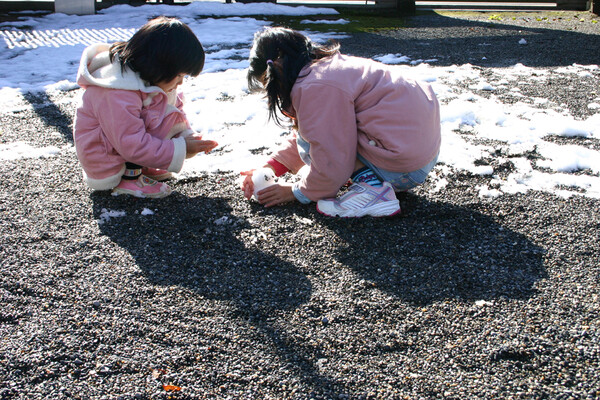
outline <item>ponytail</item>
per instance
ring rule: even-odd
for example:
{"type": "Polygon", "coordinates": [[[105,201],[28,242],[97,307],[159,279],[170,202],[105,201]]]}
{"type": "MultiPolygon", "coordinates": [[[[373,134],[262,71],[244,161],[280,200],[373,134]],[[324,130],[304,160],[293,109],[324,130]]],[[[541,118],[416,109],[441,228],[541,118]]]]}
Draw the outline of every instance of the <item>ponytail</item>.
{"type": "Polygon", "coordinates": [[[274,121],[278,126],[283,126],[281,115],[289,114],[291,107],[291,90],[302,69],[313,61],[336,54],[339,50],[339,46],[336,42],[328,46],[316,45],[308,38],[296,31],[287,28],[273,27],[264,30],[255,34],[254,42],[251,52],[247,77],[249,91],[254,92],[265,91],[268,104],[269,119],[274,121]]]}

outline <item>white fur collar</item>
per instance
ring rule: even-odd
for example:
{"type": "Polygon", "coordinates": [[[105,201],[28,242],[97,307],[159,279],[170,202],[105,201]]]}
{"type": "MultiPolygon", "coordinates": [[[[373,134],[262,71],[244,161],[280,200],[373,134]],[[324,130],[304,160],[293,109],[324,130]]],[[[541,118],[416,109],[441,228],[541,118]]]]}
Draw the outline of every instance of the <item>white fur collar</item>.
{"type": "Polygon", "coordinates": [[[159,91],[163,91],[159,87],[148,85],[140,78],[138,74],[128,68],[122,70],[121,66],[117,60],[111,63],[109,57],[110,44],[96,44],[90,46],[84,50],[80,63],[77,80],[78,84],[83,87],[91,85],[114,89],[137,90],[150,93],[159,91]]]}

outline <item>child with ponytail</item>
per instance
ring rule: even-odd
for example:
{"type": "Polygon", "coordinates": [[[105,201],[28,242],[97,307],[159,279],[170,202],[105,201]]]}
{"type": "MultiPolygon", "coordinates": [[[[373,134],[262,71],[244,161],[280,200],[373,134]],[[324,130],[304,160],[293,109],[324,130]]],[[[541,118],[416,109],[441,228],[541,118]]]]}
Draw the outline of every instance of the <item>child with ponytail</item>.
{"type": "MultiPolygon", "coordinates": [[[[296,173],[307,164],[308,170],[296,184],[278,183],[260,191],[256,196],[259,202],[268,207],[296,200],[305,204],[316,202],[318,211],[329,216],[352,217],[393,215],[401,211],[395,192],[408,190],[423,183],[436,163],[441,143],[439,106],[436,96],[428,84],[404,78],[399,67],[385,65],[368,59],[340,54],[338,45],[318,45],[297,31],[279,27],[271,27],[255,34],[247,77],[249,90],[266,92],[269,115],[280,127],[288,118],[295,127],[295,135],[262,166],[271,169],[278,176],[288,172],[296,173]],[[337,198],[338,191],[350,179],[352,183],[347,192],[337,198]]],[[[254,169],[241,173],[245,176],[241,186],[247,199],[253,195],[254,187],[252,180],[254,169]]]]}

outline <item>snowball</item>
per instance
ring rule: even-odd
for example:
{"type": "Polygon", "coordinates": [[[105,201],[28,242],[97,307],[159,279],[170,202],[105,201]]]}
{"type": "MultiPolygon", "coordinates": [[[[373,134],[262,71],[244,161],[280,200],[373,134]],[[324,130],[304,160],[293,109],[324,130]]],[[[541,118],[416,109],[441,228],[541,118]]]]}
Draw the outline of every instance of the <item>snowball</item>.
{"type": "Polygon", "coordinates": [[[254,188],[254,194],[253,196],[256,200],[257,193],[266,188],[275,184],[275,175],[272,169],[268,168],[262,168],[254,171],[252,177],[254,188]]]}

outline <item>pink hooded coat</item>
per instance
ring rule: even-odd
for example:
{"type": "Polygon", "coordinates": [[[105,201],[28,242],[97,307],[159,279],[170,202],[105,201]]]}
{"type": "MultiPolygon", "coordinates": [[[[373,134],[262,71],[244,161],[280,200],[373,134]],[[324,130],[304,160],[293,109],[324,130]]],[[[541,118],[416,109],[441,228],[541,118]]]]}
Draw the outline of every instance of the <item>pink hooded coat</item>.
{"type": "MultiPolygon", "coordinates": [[[[438,154],[441,142],[440,114],[438,101],[431,87],[427,83],[413,81],[403,77],[401,69],[367,59],[337,54],[309,65],[301,71],[291,91],[292,107],[298,122],[298,133],[309,145],[310,168],[297,185],[303,195],[313,201],[334,196],[347,181],[353,171],[358,153],[379,168],[394,172],[411,172],[424,167],[438,154]]],[[[295,174],[304,164],[295,137],[287,143],[272,157],[295,174]]]]}
{"type": "Polygon", "coordinates": [[[123,72],[117,60],[111,64],[108,51],[110,44],[97,44],[86,48],[82,56],[78,72],[77,82],[85,91],[75,117],[74,138],[77,155],[84,171],[85,180],[93,190],[107,190],[115,187],[120,181],[125,168],[125,161],[148,167],[164,169],[173,172],[180,172],[186,156],[186,146],[184,137],[193,133],[182,109],[183,103],[175,90],[167,93],[157,86],[149,86],[134,72],[127,68],[123,72]]]}

